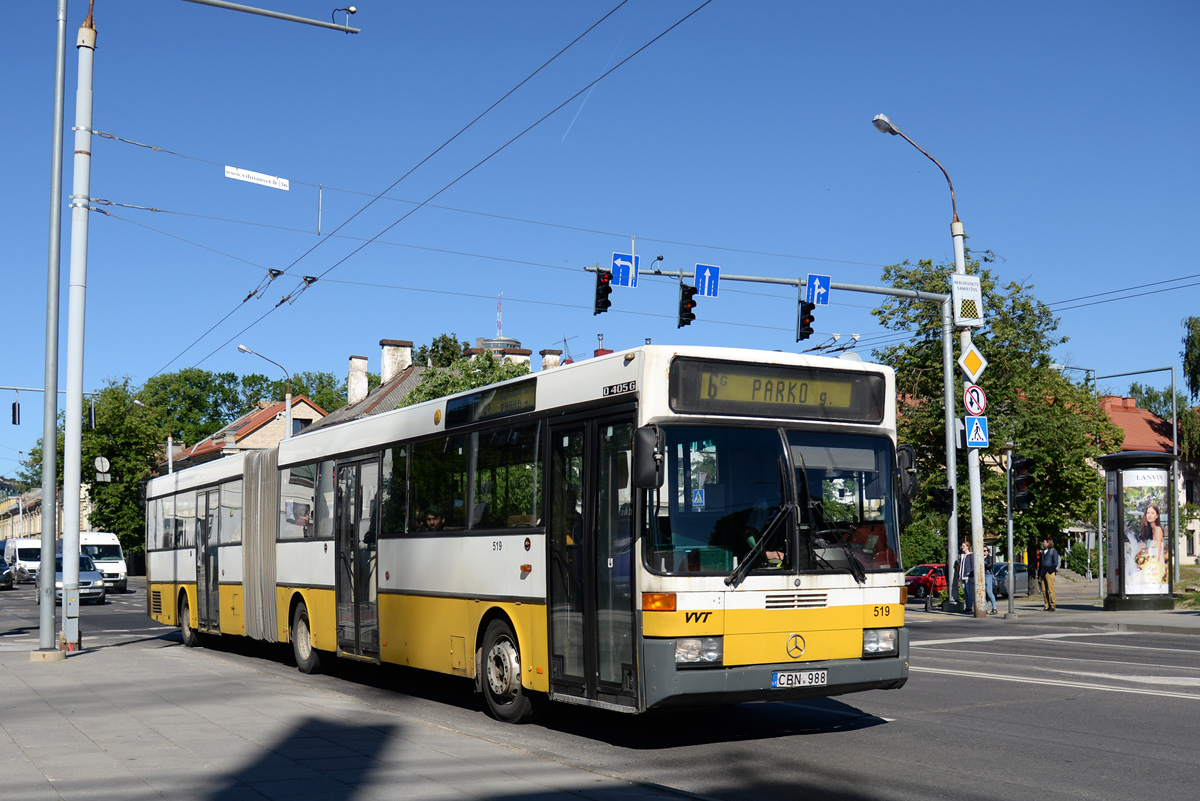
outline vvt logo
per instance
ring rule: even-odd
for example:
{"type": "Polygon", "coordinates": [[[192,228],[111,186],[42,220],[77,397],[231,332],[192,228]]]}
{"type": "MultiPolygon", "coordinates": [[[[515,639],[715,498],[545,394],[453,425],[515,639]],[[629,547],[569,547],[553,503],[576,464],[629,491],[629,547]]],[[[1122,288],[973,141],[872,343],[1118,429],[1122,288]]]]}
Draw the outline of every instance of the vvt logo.
{"type": "Polygon", "coordinates": [[[713,612],[685,612],[685,623],[706,623],[713,612]]]}

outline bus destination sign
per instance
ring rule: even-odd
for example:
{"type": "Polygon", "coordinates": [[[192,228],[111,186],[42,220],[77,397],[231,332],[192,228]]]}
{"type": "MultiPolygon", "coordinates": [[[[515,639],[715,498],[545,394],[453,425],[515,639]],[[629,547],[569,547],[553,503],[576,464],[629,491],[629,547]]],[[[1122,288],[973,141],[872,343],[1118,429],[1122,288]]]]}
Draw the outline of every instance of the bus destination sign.
{"type": "Polygon", "coordinates": [[[884,376],[877,373],[836,369],[718,362],[680,358],[671,364],[671,407],[678,412],[762,416],[879,423],[883,418],[884,376]]]}

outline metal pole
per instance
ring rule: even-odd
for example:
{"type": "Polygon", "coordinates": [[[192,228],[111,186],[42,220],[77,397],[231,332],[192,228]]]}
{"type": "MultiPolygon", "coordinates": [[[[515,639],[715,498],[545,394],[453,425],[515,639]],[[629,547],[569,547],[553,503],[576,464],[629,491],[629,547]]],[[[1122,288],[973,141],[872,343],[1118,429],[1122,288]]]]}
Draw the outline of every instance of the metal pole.
{"type": "Polygon", "coordinates": [[[1014,448],[1014,443],[1010,442],[1005,445],[1006,457],[1006,474],[1007,496],[1006,514],[1007,520],[1007,552],[1009,567],[1006,579],[1006,584],[1008,608],[1005,618],[1017,618],[1014,607],[1015,581],[1014,537],[1012,501],[1013,494],[1012,467],[1014,448]]]}
{"type": "MultiPolygon", "coordinates": [[[[1171,365],[1172,389],[1173,454],[1172,471],[1172,526],[1173,532],[1171,550],[1171,557],[1173,565],[1172,576],[1172,582],[1178,582],[1180,579],[1178,551],[1179,531],[1178,523],[1179,517],[1179,475],[1178,468],[1179,456],[1178,433],[1178,420],[1176,386],[1175,367],[1171,365]]],[[[1169,588],[1169,592],[1173,592],[1173,585],[1169,588]]]]}
{"type": "Polygon", "coordinates": [[[295,22],[342,31],[346,33],[359,33],[360,29],[288,14],[244,5],[223,0],[186,0],[189,2],[223,9],[248,13],[288,21],[295,22]]]}
{"type": "MultiPolygon", "coordinates": [[[[67,360],[67,388],[65,404],[63,562],[62,635],[65,649],[69,651],[79,649],[78,606],[82,415],[86,281],[90,188],[93,65],[97,33],[90,13],[79,29],[77,40],[79,59],[76,110],[72,208],[67,360]]],[[[54,581],[53,570],[43,569],[38,574],[54,581]]]]}
{"type": "MultiPolygon", "coordinates": [[[[61,262],[62,172],[67,26],[67,0],[58,0],[57,19],[57,37],[51,166],[51,189],[47,284],[44,372],[43,416],[41,565],[53,565],[57,536],[57,400],[59,325],[59,291],[61,262]]],[[[55,614],[53,576],[52,570],[47,580],[42,577],[47,571],[40,570],[36,590],[39,600],[39,652],[55,651],[55,614]]]]}
{"type": "MultiPolygon", "coordinates": [[[[957,448],[955,425],[955,413],[951,299],[949,295],[941,304],[944,408],[944,417],[947,483],[952,492],[953,502],[947,525],[947,553],[946,568],[951,592],[946,604],[951,605],[957,604],[957,572],[954,567],[958,549],[958,501],[956,464],[957,448]]],[[[953,606],[943,606],[944,612],[953,606]]]]}

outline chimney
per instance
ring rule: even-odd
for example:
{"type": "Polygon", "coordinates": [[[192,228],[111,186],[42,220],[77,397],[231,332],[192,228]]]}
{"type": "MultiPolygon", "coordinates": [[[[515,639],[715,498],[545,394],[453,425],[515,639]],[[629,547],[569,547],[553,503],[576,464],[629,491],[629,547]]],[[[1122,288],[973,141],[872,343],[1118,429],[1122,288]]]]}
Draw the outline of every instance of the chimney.
{"type": "Polygon", "coordinates": [[[354,404],[366,398],[368,393],[367,364],[367,357],[357,356],[351,356],[349,362],[349,371],[347,384],[348,396],[348,405],[354,404]]]}
{"type": "Polygon", "coordinates": [[[562,350],[546,349],[539,352],[539,354],[542,358],[542,364],[541,369],[544,371],[558,367],[561,363],[562,350]]]}
{"type": "Polygon", "coordinates": [[[413,341],[382,339],[379,343],[382,349],[381,374],[381,383],[387,383],[409,367],[412,363],[412,355],[413,341]]]}
{"type": "Polygon", "coordinates": [[[532,350],[519,348],[505,348],[498,351],[497,355],[504,361],[515,364],[524,363],[529,364],[532,350]]]}
{"type": "Polygon", "coordinates": [[[614,352],[613,350],[604,348],[600,347],[602,348],[597,348],[594,352],[594,357],[598,357],[610,354],[614,352]]]}

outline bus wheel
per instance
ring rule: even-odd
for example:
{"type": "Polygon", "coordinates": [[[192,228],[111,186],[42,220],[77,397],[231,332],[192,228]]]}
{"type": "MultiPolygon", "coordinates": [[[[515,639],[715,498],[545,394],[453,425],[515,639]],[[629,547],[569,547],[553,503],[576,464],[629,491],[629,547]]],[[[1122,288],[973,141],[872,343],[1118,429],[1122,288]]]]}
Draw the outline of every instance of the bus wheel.
{"type": "Polygon", "coordinates": [[[304,673],[311,674],[320,672],[320,654],[313,646],[308,614],[305,604],[302,602],[297,605],[293,614],[290,636],[292,644],[295,661],[299,670],[304,673]]]}
{"type": "Polygon", "coordinates": [[[483,689],[489,710],[494,717],[502,721],[516,723],[529,719],[532,711],[531,701],[521,684],[521,671],[519,651],[516,638],[507,624],[499,619],[492,621],[486,629],[483,642],[482,657],[484,676],[483,689]]]}
{"type": "Polygon", "coordinates": [[[186,594],[181,597],[179,608],[179,619],[183,644],[187,647],[194,647],[199,644],[199,633],[191,626],[190,615],[190,610],[186,594]]]}

